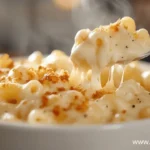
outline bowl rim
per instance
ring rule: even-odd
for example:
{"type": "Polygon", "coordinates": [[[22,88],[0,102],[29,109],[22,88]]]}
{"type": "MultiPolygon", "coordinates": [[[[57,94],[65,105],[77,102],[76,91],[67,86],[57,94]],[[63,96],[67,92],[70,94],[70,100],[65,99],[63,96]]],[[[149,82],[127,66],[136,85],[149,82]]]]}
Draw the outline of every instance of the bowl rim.
{"type": "Polygon", "coordinates": [[[111,124],[94,124],[86,125],[88,124],[82,125],[61,125],[53,124],[55,125],[43,124],[30,124],[22,122],[12,122],[0,121],[0,128],[2,127],[6,128],[19,129],[28,130],[32,130],[36,131],[43,130],[43,131],[45,130],[52,131],[50,130],[59,131],[76,131],[76,130],[80,131],[84,131],[88,130],[92,131],[93,130],[105,131],[116,130],[129,129],[133,128],[132,129],[136,127],[137,128],[141,128],[143,131],[143,126],[150,126],[150,119],[145,119],[141,120],[135,120],[127,122],[111,124]]]}

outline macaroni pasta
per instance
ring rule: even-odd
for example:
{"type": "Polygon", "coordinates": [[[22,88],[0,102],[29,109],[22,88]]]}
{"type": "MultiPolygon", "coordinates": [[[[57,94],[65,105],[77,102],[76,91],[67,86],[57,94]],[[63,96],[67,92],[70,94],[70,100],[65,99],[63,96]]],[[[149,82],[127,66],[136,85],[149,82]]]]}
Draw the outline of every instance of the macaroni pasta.
{"type": "Polygon", "coordinates": [[[143,71],[139,62],[132,62],[126,65],[120,63],[131,58],[133,60],[137,57],[142,55],[148,51],[150,46],[150,41],[148,32],[144,29],[136,30],[134,20],[128,17],[126,17],[108,26],[102,26],[92,31],[88,29],[85,29],[78,32],[75,38],[75,42],[70,57],[59,50],[55,50],[49,55],[45,57],[41,52],[37,51],[32,54],[27,58],[23,58],[16,60],[11,58],[6,53],[0,56],[0,121],[17,122],[26,122],[30,124],[47,124],[51,125],[58,124],[102,124],[115,123],[141,119],[150,118],[150,71],[143,71]]]}

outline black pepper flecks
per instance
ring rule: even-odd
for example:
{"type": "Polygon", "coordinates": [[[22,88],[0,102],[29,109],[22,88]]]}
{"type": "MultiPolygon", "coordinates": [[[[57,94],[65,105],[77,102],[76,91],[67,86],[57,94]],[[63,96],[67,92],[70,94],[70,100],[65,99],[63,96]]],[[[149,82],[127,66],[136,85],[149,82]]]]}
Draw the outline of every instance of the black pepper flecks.
{"type": "Polygon", "coordinates": [[[138,102],[141,103],[141,102],[140,98],[137,98],[138,102]]]}
{"type": "Polygon", "coordinates": [[[106,105],[106,108],[108,108],[108,105],[106,105]]]}
{"type": "Polygon", "coordinates": [[[135,105],[132,105],[132,108],[135,108],[135,105]]]}
{"type": "Polygon", "coordinates": [[[124,46],[127,48],[128,48],[128,46],[124,46]]]}
{"type": "Polygon", "coordinates": [[[84,118],[85,118],[89,115],[86,114],[84,114],[84,118]]]}
{"type": "Polygon", "coordinates": [[[111,38],[112,38],[112,36],[108,36],[111,38]]]}
{"type": "Polygon", "coordinates": [[[118,46],[118,44],[115,44],[115,46],[118,46]]]}
{"type": "Polygon", "coordinates": [[[134,42],[134,40],[131,41],[134,42]]]}

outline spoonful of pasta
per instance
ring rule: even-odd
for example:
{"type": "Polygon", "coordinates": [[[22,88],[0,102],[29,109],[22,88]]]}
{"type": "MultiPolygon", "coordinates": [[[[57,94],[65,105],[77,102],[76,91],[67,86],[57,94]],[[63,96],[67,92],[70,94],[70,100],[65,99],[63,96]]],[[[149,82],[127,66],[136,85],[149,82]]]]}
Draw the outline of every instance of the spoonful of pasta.
{"type": "Polygon", "coordinates": [[[122,64],[126,64],[130,62],[135,60],[139,60],[150,55],[150,39],[148,31],[145,29],[140,29],[136,31],[136,27],[135,23],[133,19],[129,17],[125,17],[121,19],[120,19],[114,23],[113,23],[109,25],[101,26],[97,28],[92,31],[88,29],[84,29],[79,31],[76,35],[75,38],[75,42],[71,52],[71,59],[74,65],[74,70],[78,70],[78,72],[82,72],[85,73],[89,70],[92,70],[92,81],[91,81],[93,85],[99,80],[100,82],[100,74],[101,70],[107,66],[112,66],[117,63],[122,64]]]}

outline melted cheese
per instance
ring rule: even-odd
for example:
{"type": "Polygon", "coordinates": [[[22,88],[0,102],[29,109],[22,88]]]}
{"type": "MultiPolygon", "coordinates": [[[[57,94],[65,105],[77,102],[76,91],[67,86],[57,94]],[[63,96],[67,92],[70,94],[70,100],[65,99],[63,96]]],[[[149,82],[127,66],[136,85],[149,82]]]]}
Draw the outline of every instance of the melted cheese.
{"type": "Polygon", "coordinates": [[[101,88],[99,75],[102,69],[106,67],[107,66],[111,66],[117,63],[122,63],[130,61],[145,54],[145,53],[149,51],[150,47],[150,39],[147,30],[143,29],[138,30],[136,31],[135,23],[133,19],[129,17],[125,17],[116,22],[107,26],[101,26],[92,31],[88,29],[84,29],[78,32],[75,38],[75,43],[72,49],[71,54],[71,59],[74,65],[75,71],[75,73],[77,69],[82,72],[87,72],[90,68],[92,71],[92,84],[95,89],[99,89],[101,88]]]}
{"type": "Polygon", "coordinates": [[[13,60],[6,54],[0,56],[0,120],[12,122],[26,122],[30,124],[36,124],[40,123],[52,125],[57,124],[104,124],[128,121],[141,119],[150,118],[150,71],[143,71],[139,66],[139,64],[134,62],[126,65],[117,64],[121,62],[135,59],[137,57],[141,56],[149,50],[150,44],[149,34],[145,29],[135,30],[135,24],[132,18],[126,17],[108,26],[102,26],[92,31],[85,29],[78,32],[75,38],[75,43],[72,50],[70,58],[62,52],[58,50],[53,51],[51,54],[45,57],[39,52],[35,52],[28,57],[20,60],[13,60]],[[71,57],[72,63],[70,60],[71,57]]]}

